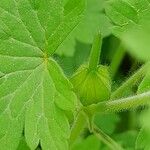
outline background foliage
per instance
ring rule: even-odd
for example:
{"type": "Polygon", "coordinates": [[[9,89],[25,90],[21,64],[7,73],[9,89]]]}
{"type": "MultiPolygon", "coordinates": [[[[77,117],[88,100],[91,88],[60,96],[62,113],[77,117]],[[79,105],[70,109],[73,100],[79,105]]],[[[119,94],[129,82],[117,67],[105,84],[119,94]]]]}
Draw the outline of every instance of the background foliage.
{"type": "MultiPolygon", "coordinates": [[[[149,43],[150,35],[150,24],[149,20],[150,14],[150,2],[147,0],[112,0],[108,1],[102,0],[97,2],[88,0],[89,5],[87,9],[88,13],[88,17],[95,15],[99,21],[95,21],[96,17],[91,17],[92,21],[88,22],[85,26],[87,33],[85,33],[83,29],[77,37],[76,35],[76,41],[74,44],[74,51],[73,56],[69,56],[69,54],[65,53],[62,55],[57,56],[60,64],[64,69],[67,75],[73,74],[71,73],[82,64],[87,62],[89,54],[91,41],[87,39],[89,29],[93,34],[96,33],[92,29],[98,22],[98,29],[102,32],[104,37],[102,50],[101,61],[102,64],[111,66],[113,79],[113,85],[112,89],[115,89],[122,83],[139,68],[141,67],[141,65],[150,60],[150,41],[149,43]],[[97,15],[90,12],[93,8],[97,11],[97,15]],[[97,7],[99,3],[102,7],[97,7]],[[102,20],[101,16],[105,16],[102,20]]],[[[139,107],[138,109],[129,111],[122,112],[115,114],[111,114],[101,115],[97,114],[95,118],[95,123],[106,133],[112,137],[126,149],[132,150],[135,149],[149,149],[150,131],[150,120],[149,118],[150,114],[147,110],[143,112],[144,107],[139,107]]],[[[138,89],[138,93],[140,92],[149,91],[150,83],[150,77],[149,72],[140,85],[138,89]]],[[[79,150],[78,146],[83,147],[82,149],[84,149],[86,141],[90,140],[94,140],[92,137],[85,135],[87,136],[83,136],[84,142],[78,141],[73,149],[79,150]]],[[[98,148],[92,147],[98,150],[101,149],[109,149],[100,141],[98,148]]],[[[130,89],[125,96],[132,95],[136,94],[136,89],[130,89]]],[[[80,24],[76,29],[80,28],[80,24]]],[[[71,42],[73,38],[69,38],[71,42]]]]}

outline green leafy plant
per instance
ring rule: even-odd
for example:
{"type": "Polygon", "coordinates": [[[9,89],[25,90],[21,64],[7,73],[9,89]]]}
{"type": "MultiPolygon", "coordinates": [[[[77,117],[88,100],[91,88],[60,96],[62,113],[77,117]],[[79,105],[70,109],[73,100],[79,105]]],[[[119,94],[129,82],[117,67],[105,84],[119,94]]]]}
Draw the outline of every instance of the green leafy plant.
{"type": "Polygon", "coordinates": [[[150,50],[149,36],[150,30],[149,26],[150,12],[150,2],[147,0],[110,0],[107,2],[103,0],[44,0],[1,0],[0,3],[0,130],[0,149],[7,150],[81,150],[89,150],[110,149],[114,150],[133,149],[150,149],[150,118],[149,102],[150,98],[150,50]],[[124,79],[128,75],[123,75],[123,71],[120,66],[126,62],[129,65],[127,58],[131,60],[131,67],[127,70],[133,74],[124,79]],[[67,71],[68,61],[71,69],[67,71]],[[123,111],[129,116],[124,116],[123,111]],[[76,71],[73,70],[80,66],[76,71]],[[63,66],[64,70],[59,66],[63,66]],[[94,37],[93,44],[91,44],[94,37]]]}

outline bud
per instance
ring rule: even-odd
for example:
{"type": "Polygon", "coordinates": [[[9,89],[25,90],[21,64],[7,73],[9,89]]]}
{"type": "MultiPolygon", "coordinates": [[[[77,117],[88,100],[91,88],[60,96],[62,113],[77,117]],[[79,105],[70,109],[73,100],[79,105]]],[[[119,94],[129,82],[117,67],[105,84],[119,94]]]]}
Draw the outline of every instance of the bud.
{"type": "Polygon", "coordinates": [[[92,105],[90,104],[99,103],[97,102],[108,100],[110,96],[111,90],[111,80],[109,75],[108,68],[105,66],[100,65],[96,70],[91,70],[87,67],[89,66],[81,66],[73,76],[71,79],[72,84],[74,85],[74,89],[77,94],[77,95],[81,101],[81,103],[85,106],[92,105]]]}

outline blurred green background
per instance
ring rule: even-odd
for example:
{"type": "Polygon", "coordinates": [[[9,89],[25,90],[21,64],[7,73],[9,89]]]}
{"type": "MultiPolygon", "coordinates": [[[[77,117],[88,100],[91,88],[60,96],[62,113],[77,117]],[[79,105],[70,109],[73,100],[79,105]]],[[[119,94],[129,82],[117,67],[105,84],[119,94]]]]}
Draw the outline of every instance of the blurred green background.
{"type": "MultiPolygon", "coordinates": [[[[95,34],[100,31],[103,37],[102,53],[100,57],[100,63],[104,65],[110,66],[110,72],[112,79],[112,91],[114,91],[127,79],[138,69],[144,64],[150,60],[150,0],[87,0],[87,5],[83,19],[80,23],[66,39],[64,43],[60,46],[58,50],[54,56],[55,60],[59,63],[67,77],[70,78],[73,74],[78,68],[82,64],[87,63],[89,56],[92,44],[93,39],[95,34]]],[[[135,150],[133,149],[142,150],[150,150],[150,144],[149,146],[150,136],[150,113],[147,107],[140,107],[135,110],[126,111],[112,114],[104,114],[106,115],[98,114],[95,117],[95,122],[97,126],[118,143],[126,150],[135,150]]],[[[73,146],[71,150],[108,150],[110,149],[93,135],[92,136],[86,128],[82,134],[77,140],[73,146]]],[[[147,74],[139,88],[138,83],[127,91],[125,91],[124,97],[125,97],[137,94],[137,92],[146,91],[150,90],[150,73],[147,74]],[[144,86],[144,91],[143,88],[143,84],[144,86]]],[[[18,149],[19,150],[23,150],[22,143],[18,149]]],[[[64,0],[64,6],[67,1],[68,0],[64,0]]]]}
{"type": "MultiPolygon", "coordinates": [[[[81,64],[87,63],[89,56],[93,39],[95,34],[99,31],[103,34],[103,40],[102,53],[100,57],[100,63],[104,65],[110,66],[110,71],[112,79],[112,92],[116,89],[138,69],[146,62],[150,60],[150,22],[149,24],[150,16],[150,3],[145,0],[130,0],[124,1],[120,0],[112,1],[112,3],[107,0],[87,0],[87,7],[82,21],[74,30],[66,40],[60,47],[56,53],[55,58],[61,66],[68,77],[71,77],[72,75],[77,69],[81,64]]],[[[144,113],[147,114],[143,116],[143,110],[147,110],[147,108],[140,107],[135,110],[128,111],[122,112],[115,114],[107,114],[105,115],[97,114],[95,118],[95,124],[107,134],[120,144],[127,150],[142,149],[150,149],[147,145],[149,140],[150,140],[150,136],[147,131],[149,131],[150,120],[149,113],[144,113]],[[141,121],[146,116],[147,116],[147,122],[141,121]],[[145,124],[149,127],[144,129],[145,124]]],[[[73,150],[89,150],[110,149],[92,135],[91,135],[86,131],[84,131],[83,135],[79,138],[73,148],[73,150]]],[[[124,97],[134,95],[136,94],[138,89],[138,85],[136,85],[130,89],[131,90],[126,91],[124,97]]],[[[147,90],[149,90],[150,84],[150,79],[148,76],[146,81],[148,85],[147,90]]]]}

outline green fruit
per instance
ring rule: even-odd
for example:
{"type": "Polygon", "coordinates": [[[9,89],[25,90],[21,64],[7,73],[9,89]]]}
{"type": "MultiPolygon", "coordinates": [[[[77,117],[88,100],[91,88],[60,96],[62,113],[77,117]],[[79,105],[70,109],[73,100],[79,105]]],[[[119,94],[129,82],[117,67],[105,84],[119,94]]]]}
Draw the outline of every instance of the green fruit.
{"type": "Polygon", "coordinates": [[[71,79],[71,81],[74,87],[74,89],[77,95],[84,106],[87,106],[92,104],[97,103],[101,101],[105,101],[109,99],[110,98],[111,88],[111,81],[109,73],[107,67],[105,66],[99,65],[96,70],[93,70],[89,69],[89,66],[81,66],[73,76],[71,79]]]}

